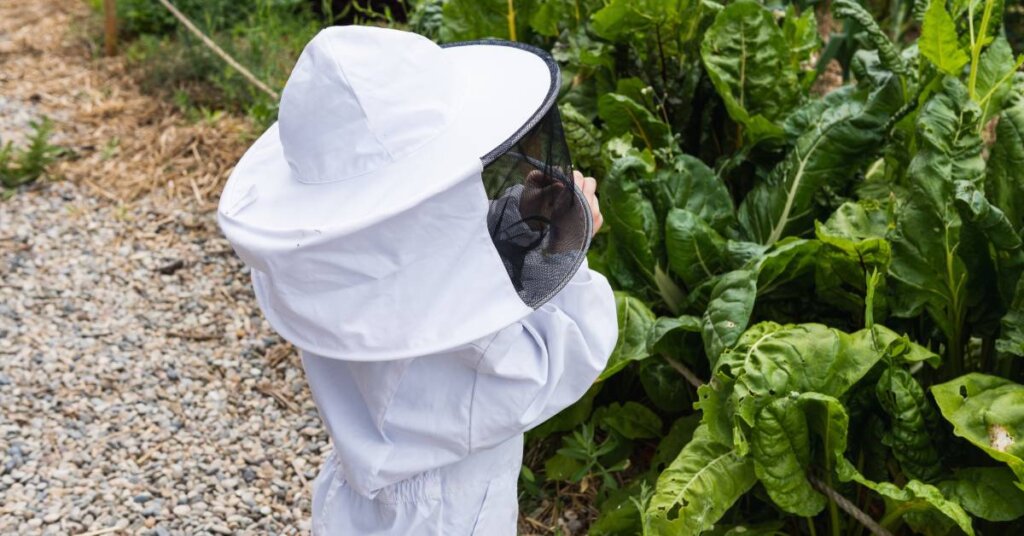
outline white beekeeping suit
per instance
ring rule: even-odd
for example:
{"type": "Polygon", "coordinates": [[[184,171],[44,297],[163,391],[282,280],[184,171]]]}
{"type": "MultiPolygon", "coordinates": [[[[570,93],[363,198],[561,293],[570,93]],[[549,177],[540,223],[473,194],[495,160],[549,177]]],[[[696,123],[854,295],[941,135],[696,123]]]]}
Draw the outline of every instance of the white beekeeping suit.
{"type": "Polygon", "coordinates": [[[312,394],[335,447],[314,485],[313,533],[317,535],[514,535],[523,433],[582,397],[603,368],[617,337],[614,299],[607,281],[585,265],[593,223],[586,200],[572,183],[570,163],[554,101],[560,78],[551,57],[531,47],[500,41],[467,42],[441,48],[416,34],[376,28],[341,27],[324,30],[306,47],[283,92],[278,122],[266,131],[240,161],[224,189],[218,213],[221,226],[236,251],[251,268],[257,300],[274,329],[300,349],[312,394]]]}

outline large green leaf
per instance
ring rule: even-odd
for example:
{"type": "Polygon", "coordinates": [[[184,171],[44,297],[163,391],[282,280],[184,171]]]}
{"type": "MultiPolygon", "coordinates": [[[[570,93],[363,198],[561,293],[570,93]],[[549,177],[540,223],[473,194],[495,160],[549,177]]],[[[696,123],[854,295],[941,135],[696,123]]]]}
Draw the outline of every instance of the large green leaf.
{"type": "Polygon", "coordinates": [[[665,147],[672,143],[672,138],[669,126],[659,119],[649,110],[633,99],[625,95],[614,93],[608,93],[601,96],[598,101],[598,113],[610,135],[619,136],[627,133],[631,134],[642,143],[645,148],[653,150],[665,147]]]}
{"type": "Polygon", "coordinates": [[[876,395],[882,407],[890,417],[890,428],[886,440],[905,475],[912,479],[931,481],[937,479],[943,470],[938,451],[933,444],[930,435],[930,426],[934,426],[935,419],[932,408],[927,402],[923,389],[906,369],[894,367],[885,370],[876,385],[876,395]]]}
{"type": "Polygon", "coordinates": [[[620,258],[645,277],[648,282],[653,284],[654,269],[661,257],[662,222],[658,222],[653,206],[640,190],[639,184],[650,170],[646,161],[631,153],[614,161],[607,180],[602,185],[603,211],[620,258]]]}
{"type": "Polygon", "coordinates": [[[631,161],[623,167],[620,166],[620,171],[639,165],[641,170],[635,177],[639,180],[647,180],[657,167],[654,154],[648,149],[638,150],[632,134],[628,133],[605,140],[601,148],[602,157],[605,161],[606,167],[610,170],[616,168],[615,164],[624,159],[631,161]]]}
{"type": "Polygon", "coordinates": [[[897,48],[877,24],[873,16],[862,6],[854,0],[835,0],[832,4],[833,12],[837,18],[843,19],[847,18],[855,20],[861,27],[873,49],[877,50],[883,66],[894,73],[905,75],[909,73],[909,69],[897,48]]]}
{"type": "MultiPolygon", "coordinates": [[[[804,391],[799,388],[808,383],[799,379],[793,382],[793,374],[802,374],[804,361],[812,362],[816,356],[809,355],[805,358],[802,353],[811,353],[815,351],[804,348],[804,344],[795,345],[785,339],[793,336],[795,326],[786,326],[770,322],[761,322],[743,333],[735,344],[721,355],[714,366],[730,376],[732,391],[729,395],[731,404],[735,409],[735,417],[744,419],[749,427],[754,425],[754,417],[761,408],[772,399],[792,391],[804,391]],[[753,386],[742,385],[746,381],[753,382],[753,386]],[[776,358],[780,363],[773,363],[776,358]]],[[[806,342],[811,344],[818,343],[828,344],[834,342],[833,337],[817,338],[805,336],[806,342]]],[[[825,326],[815,325],[811,328],[799,327],[800,330],[814,330],[818,335],[829,334],[825,326]]]]}
{"type": "Polygon", "coordinates": [[[783,129],[788,143],[792,144],[802,135],[814,129],[818,120],[827,109],[841,107],[847,100],[856,100],[858,95],[856,86],[846,85],[831,92],[822,98],[810,99],[805,101],[788,115],[783,123],[783,129]]]}
{"type": "Polygon", "coordinates": [[[783,23],[783,33],[790,51],[790,60],[794,71],[799,71],[802,63],[811,60],[813,53],[818,50],[821,44],[821,40],[818,33],[814,10],[805,8],[798,16],[796,4],[791,4],[787,7],[783,23]]]}
{"type": "MultiPolygon", "coordinates": [[[[851,313],[857,313],[864,310],[864,297],[867,291],[867,281],[870,275],[876,271],[881,274],[887,273],[892,254],[889,242],[883,238],[887,230],[886,212],[872,202],[844,203],[829,219],[825,224],[816,223],[815,235],[823,245],[815,263],[815,284],[818,295],[822,300],[851,313]]],[[[884,303],[876,298],[873,305],[876,316],[884,312],[884,303]]]]}
{"type": "Polygon", "coordinates": [[[662,301],[670,312],[674,314],[678,314],[685,309],[689,299],[685,291],[661,264],[655,265],[654,278],[654,284],[662,301]]]}
{"type": "Polygon", "coordinates": [[[628,401],[623,404],[615,403],[595,410],[593,419],[598,424],[607,429],[614,430],[628,439],[635,439],[659,437],[661,435],[662,421],[652,410],[636,402],[628,401]]]}
{"type": "Polygon", "coordinates": [[[605,6],[594,14],[591,19],[593,30],[597,35],[613,41],[623,41],[644,34],[653,33],[656,28],[670,28],[683,24],[694,27],[700,16],[701,2],[694,0],[610,0],[605,6]]]}
{"type": "Polygon", "coordinates": [[[1008,310],[1001,320],[1001,328],[1000,335],[996,342],[996,349],[1004,356],[1024,357],[1024,278],[1019,278],[1013,299],[1008,310]]]}
{"type": "Polygon", "coordinates": [[[1006,467],[974,467],[957,470],[952,479],[942,481],[938,486],[944,495],[957,502],[968,512],[982,519],[995,522],[1010,521],[1024,516],[1024,491],[1015,487],[1015,475],[1006,467]]]}
{"type": "Polygon", "coordinates": [[[551,37],[557,37],[562,29],[567,28],[573,29],[577,28],[586,22],[592,10],[598,2],[583,0],[542,0],[530,17],[530,27],[540,34],[551,37]]]}
{"type": "Polygon", "coordinates": [[[561,453],[557,453],[545,460],[544,468],[546,481],[571,481],[584,467],[583,462],[579,460],[571,458],[561,453]]]}
{"type": "Polygon", "coordinates": [[[820,436],[829,468],[842,458],[846,449],[849,419],[844,407],[838,399],[818,393],[811,392],[789,395],[776,399],[761,410],[752,433],[751,450],[755,465],[755,472],[774,502],[788,513],[805,516],[817,515],[826,505],[825,497],[812,489],[808,481],[808,469],[811,451],[809,430],[820,436]]]}
{"type": "MultiPolygon", "coordinates": [[[[786,238],[765,254],[763,249],[754,248],[751,252],[751,258],[744,268],[727,273],[717,279],[704,315],[704,328],[703,335],[706,352],[713,366],[719,354],[733,343],[748,326],[756,297],[766,295],[781,286],[812,272],[819,261],[818,253],[821,246],[821,242],[792,238],[786,238]]],[[[733,241],[727,243],[724,262],[729,263],[729,257],[735,257],[732,246],[745,243],[733,241]]]]}
{"type": "Polygon", "coordinates": [[[892,360],[889,362],[907,365],[914,365],[925,361],[935,369],[941,364],[941,357],[925,347],[910,341],[906,335],[901,336],[884,326],[876,324],[870,330],[871,336],[859,339],[862,343],[870,344],[872,348],[883,350],[887,359],[892,360]]]}
{"type": "Polygon", "coordinates": [[[999,35],[981,55],[979,61],[975,91],[976,100],[983,109],[983,124],[1003,109],[1004,102],[1011,93],[1013,82],[1013,74],[1020,66],[1020,60],[1015,59],[1011,47],[1005,37],[999,35]]]}
{"type": "Polygon", "coordinates": [[[634,502],[643,500],[643,492],[648,489],[648,478],[636,478],[628,486],[615,490],[610,490],[607,494],[607,499],[600,502],[598,518],[588,527],[587,536],[636,536],[641,526],[641,514],[634,502]]]}
{"type": "Polygon", "coordinates": [[[444,41],[454,41],[478,39],[489,37],[518,40],[525,37],[530,26],[530,19],[536,4],[536,0],[516,0],[511,3],[506,0],[446,0],[443,10],[443,24],[440,37],[444,41]],[[510,5],[514,12],[514,24],[515,36],[510,35],[509,16],[510,5]]]}
{"type": "Polygon", "coordinates": [[[815,196],[827,183],[841,188],[879,148],[884,138],[884,129],[889,118],[902,104],[902,90],[896,77],[890,76],[886,82],[866,95],[852,94],[823,111],[797,140],[793,148],[779,165],[745,197],[738,211],[738,219],[750,239],[765,244],[773,244],[785,236],[805,233],[811,229],[816,215],[815,196]]]}
{"type": "Polygon", "coordinates": [[[563,102],[559,107],[563,129],[572,158],[574,167],[583,170],[589,175],[604,176],[604,171],[600,153],[601,149],[600,134],[594,123],[571,104],[563,102]]]}
{"type": "Polygon", "coordinates": [[[944,1],[931,1],[925,14],[918,46],[921,54],[942,71],[952,75],[958,75],[963,67],[968,63],[969,59],[967,52],[960,46],[954,21],[946,9],[944,1]]]}
{"type": "Polygon", "coordinates": [[[744,266],[754,266],[766,253],[771,247],[753,242],[738,240],[727,240],[726,253],[729,259],[730,265],[738,269],[744,266]]]}
{"type": "Polygon", "coordinates": [[[699,426],[692,439],[669,466],[659,476],[655,492],[650,502],[647,513],[651,520],[652,534],[658,536],[676,536],[682,534],[697,534],[712,527],[733,504],[754,485],[756,478],[751,460],[738,455],[731,446],[717,441],[711,436],[706,426],[699,426]]]}
{"type": "Polygon", "coordinates": [[[840,478],[845,481],[854,481],[876,492],[886,499],[887,518],[894,519],[901,518],[917,531],[926,534],[946,534],[950,526],[955,525],[970,536],[974,535],[971,518],[958,503],[945,497],[937,487],[914,480],[909,481],[902,488],[890,482],[874,482],[864,477],[843,457],[839,460],[838,471],[840,478]]]}
{"type": "MultiPolygon", "coordinates": [[[[736,439],[733,432],[734,422],[734,412],[733,401],[729,399],[735,384],[735,379],[729,374],[724,366],[718,370],[714,370],[709,381],[698,388],[698,400],[693,407],[702,413],[702,425],[707,427],[709,434],[721,443],[734,445],[736,439]]],[[[750,329],[754,330],[764,326],[763,324],[759,324],[750,329]]],[[[740,453],[745,456],[747,451],[740,453]]]]}
{"type": "Polygon", "coordinates": [[[702,335],[706,353],[710,362],[714,366],[720,354],[738,340],[745,330],[752,312],[757,292],[756,274],[746,270],[738,270],[726,274],[719,279],[712,292],[710,301],[703,317],[703,328],[702,335]]]}
{"type": "Polygon", "coordinates": [[[1018,88],[1011,104],[1000,114],[996,132],[996,138],[991,148],[986,180],[985,192],[987,196],[1008,218],[1015,229],[1019,232],[1024,230],[1024,74],[1020,74],[1018,88]]]}
{"type": "Polygon", "coordinates": [[[651,277],[634,259],[631,252],[625,247],[621,246],[613,233],[604,233],[595,239],[588,253],[588,260],[591,268],[606,275],[614,288],[632,293],[638,296],[647,296],[651,287],[651,277]]]}
{"type": "MultiPolygon", "coordinates": [[[[731,402],[723,402],[721,394],[715,394],[730,382],[729,378],[716,374],[716,379],[701,389],[702,400],[701,407],[705,415],[704,423],[710,435],[720,442],[728,443],[729,433],[713,432],[714,427],[722,429],[728,426],[718,422],[723,411],[744,405],[749,398],[758,399],[751,406],[760,408],[751,424],[749,450],[754,463],[755,473],[774,502],[786,512],[803,516],[811,516],[820,512],[826,503],[825,498],[813,489],[807,479],[812,449],[809,431],[813,431],[820,437],[830,465],[842,461],[847,442],[848,416],[842,404],[837,398],[815,392],[759,393],[747,392],[738,396],[733,395],[731,402]]],[[[760,323],[751,329],[747,337],[762,339],[777,330],[780,326],[760,323]]],[[[738,435],[735,442],[736,453],[745,454],[747,445],[738,435]]]]}
{"type": "Polygon", "coordinates": [[[640,368],[638,375],[645,393],[655,407],[662,411],[678,413],[688,409],[693,405],[689,389],[683,376],[664,359],[654,358],[645,361],[640,368]]]}
{"type": "MultiPolygon", "coordinates": [[[[1024,73],[1019,73],[1016,78],[1016,85],[1006,100],[1007,105],[998,118],[998,123],[995,130],[996,138],[990,149],[985,186],[986,198],[1002,212],[1018,237],[1024,232],[1024,73]]],[[[1007,354],[1006,341],[1017,340],[1018,348],[1024,349],[1024,337],[1021,332],[1024,328],[1024,317],[1019,316],[1024,309],[1024,297],[1017,292],[1020,276],[1024,268],[1024,253],[1017,251],[1001,251],[996,254],[995,263],[1002,304],[1009,309],[1002,322],[1003,326],[1000,351],[1007,354]]],[[[1018,350],[1017,355],[1024,355],[1024,350],[1018,350]]]]}
{"type": "Polygon", "coordinates": [[[655,322],[655,315],[642,301],[623,292],[615,292],[619,333],[618,339],[605,369],[599,377],[599,381],[606,379],[625,367],[631,362],[645,359],[650,355],[647,350],[647,341],[649,333],[655,322]]]}
{"type": "Polygon", "coordinates": [[[982,143],[977,133],[980,110],[968,97],[966,88],[956,79],[947,77],[942,84],[942,89],[925,104],[917,119],[918,150],[910,164],[911,196],[898,212],[896,232],[892,233],[893,257],[890,274],[895,286],[893,312],[899,316],[915,316],[926,308],[955,347],[963,343],[957,338],[966,312],[968,296],[968,272],[960,255],[962,222],[953,203],[956,180],[978,184],[984,175],[984,162],[981,157],[982,143]]]}
{"type": "Polygon", "coordinates": [[[843,456],[847,446],[849,416],[844,406],[837,398],[814,392],[800,393],[797,399],[806,416],[809,426],[821,439],[829,464],[834,467],[843,456]]]}
{"type": "Polygon", "coordinates": [[[660,219],[664,220],[673,208],[684,209],[699,217],[719,233],[724,233],[734,220],[734,207],[728,190],[724,182],[718,178],[714,171],[701,161],[693,156],[680,154],[670,164],[660,168],[651,180],[644,182],[642,186],[645,193],[652,202],[660,219]]]}
{"type": "Polygon", "coordinates": [[[796,401],[788,396],[770,402],[757,415],[751,437],[751,452],[754,463],[755,473],[776,505],[788,513],[808,517],[816,515],[825,507],[826,501],[822,495],[815,491],[807,479],[807,469],[810,463],[810,440],[806,417],[796,401]]]}
{"type": "Polygon", "coordinates": [[[702,322],[700,318],[688,315],[684,315],[679,317],[658,317],[649,334],[648,343],[648,352],[653,353],[670,353],[667,346],[677,341],[673,337],[687,333],[700,333],[702,329],[702,322]]]}
{"type": "Polygon", "coordinates": [[[660,441],[651,460],[651,467],[660,472],[674,460],[675,460],[684,447],[693,439],[696,430],[700,424],[701,418],[699,412],[678,419],[672,424],[669,431],[660,441]]]}
{"type": "Polygon", "coordinates": [[[997,248],[1001,250],[1018,249],[1021,245],[1021,238],[1004,213],[997,207],[990,203],[973,182],[966,180],[959,180],[954,183],[955,191],[954,203],[962,219],[978,227],[989,241],[997,248]]]}
{"type": "Polygon", "coordinates": [[[747,128],[749,137],[755,140],[765,136],[782,136],[782,130],[779,124],[798,101],[796,72],[790,58],[790,52],[785,36],[767,9],[752,0],[741,0],[726,6],[717,16],[706,32],[701,45],[701,55],[708,74],[732,118],[747,128]]]}
{"type": "Polygon", "coordinates": [[[942,212],[937,212],[920,197],[912,197],[899,216],[897,231],[892,236],[893,257],[890,272],[890,279],[894,287],[892,305],[893,313],[898,316],[909,317],[918,316],[926,307],[947,337],[951,337],[966,313],[967,291],[967,269],[956,252],[960,243],[960,232],[961,222],[952,206],[945,206],[942,212]]]}
{"type": "Polygon", "coordinates": [[[943,384],[932,386],[931,391],[944,418],[953,424],[955,434],[966,439],[995,459],[1008,464],[1020,482],[1024,482],[1024,397],[1024,386],[1003,378],[979,373],[971,373],[943,384]]]}
{"type": "Polygon", "coordinates": [[[665,227],[665,243],[669,264],[672,270],[688,287],[692,287],[721,273],[726,265],[726,240],[698,216],[687,210],[681,209],[674,209],[669,212],[665,227]]]}
{"type": "Polygon", "coordinates": [[[875,201],[869,200],[855,202],[848,202],[841,205],[820,228],[821,234],[831,237],[844,238],[853,241],[858,241],[871,238],[884,238],[889,231],[891,223],[885,207],[875,201]]]}
{"type": "MultiPolygon", "coordinates": [[[[773,399],[791,393],[814,392],[833,397],[840,397],[867,373],[889,350],[889,343],[899,337],[879,325],[850,334],[820,324],[782,325],[764,322],[754,326],[743,335],[734,346],[720,356],[717,367],[723,376],[716,375],[717,380],[724,382],[728,398],[727,406],[733,409],[735,419],[749,427],[754,425],[755,417],[762,408],[773,399]]],[[[745,438],[738,434],[733,440],[741,448],[745,438]]],[[[703,409],[708,393],[702,392],[701,403],[703,409]]],[[[722,401],[710,405],[723,406],[722,401]]]]}
{"type": "Polygon", "coordinates": [[[794,238],[787,238],[777,243],[768,253],[761,256],[754,264],[753,268],[757,274],[757,294],[762,296],[771,292],[780,286],[812,272],[818,259],[817,257],[821,248],[821,243],[817,241],[794,238]]]}
{"type": "Polygon", "coordinates": [[[884,348],[875,348],[875,338],[871,330],[863,330],[850,334],[819,324],[781,325],[766,323],[767,330],[754,330],[744,335],[731,351],[728,359],[723,355],[723,362],[729,362],[736,373],[737,387],[742,386],[744,392],[759,397],[769,397],[791,392],[816,392],[832,396],[841,396],[869,370],[881,358],[884,348]]]}

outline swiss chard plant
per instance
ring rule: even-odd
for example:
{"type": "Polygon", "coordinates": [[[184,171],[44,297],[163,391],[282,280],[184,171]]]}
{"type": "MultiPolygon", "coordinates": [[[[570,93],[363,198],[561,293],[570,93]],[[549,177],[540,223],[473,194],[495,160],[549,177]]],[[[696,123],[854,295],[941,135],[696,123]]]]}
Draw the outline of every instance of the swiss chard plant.
{"type": "Polygon", "coordinates": [[[604,374],[583,400],[530,434],[531,452],[546,452],[542,466],[528,472],[532,488],[539,479],[590,483],[596,513],[589,534],[643,535],[730,534],[1024,534],[1024,74],[1002,24],[1009,0],[963,0],[780,2],[689,0],[446,0],[420,3],[421,21],[442,41],[492,36],[530,41],[549,48],[563,68],[561,112],[576,166],[598,177],[606,228],[597,236],[588,261],[616,287],[620,338],[604,374]]]}

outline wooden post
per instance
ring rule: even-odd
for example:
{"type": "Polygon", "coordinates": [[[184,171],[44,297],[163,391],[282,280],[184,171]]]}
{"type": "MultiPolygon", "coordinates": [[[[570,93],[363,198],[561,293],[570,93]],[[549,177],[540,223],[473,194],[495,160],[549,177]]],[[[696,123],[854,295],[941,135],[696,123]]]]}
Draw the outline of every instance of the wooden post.
{"type": "Polygon", "coordinates": [[[104,43],[106,56],[114,56],[117,51],[117,27],[116,4],[115,0],[103,0],[105,20],[105,36],[104,43]]]}

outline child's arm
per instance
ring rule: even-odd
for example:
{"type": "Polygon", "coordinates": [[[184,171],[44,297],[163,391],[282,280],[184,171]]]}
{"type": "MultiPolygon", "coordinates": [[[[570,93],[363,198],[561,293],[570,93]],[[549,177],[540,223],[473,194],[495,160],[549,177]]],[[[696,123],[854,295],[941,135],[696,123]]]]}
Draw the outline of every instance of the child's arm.
{"type": "Polygon", "coordinates": [[[603,369],[617,339],[618,329],[613,295],[605,278],[584,265],[570,283],[550,302],[522,321],[499,332],[487,347],[478,365],[470,427],[470,449],[475,450],[496,445],[539,424],[582,397],[603,369]]]}
{"type": "MultiPolygon", "coordinates": [[[[496,446],[528,430],[581,398],[603,369],[617,339],[617,322],[613,294],[605,278],[583,266],[572,280],[555,298],[521,321],[467,347],[445,355],[425,356],[398,363],[356,363],[348,365],[374,424],[376,439],[363,443],[358,411],[335,416],[346,420],[328,425],[345,438],[335,445],[350,462],[348,476],[362,493],[371,494],[373,490],[460,460],[477,451],[496,446]]],[[[335,383],[335,392],[326,396],[342,396],[343,385],[335,383]]]]}

